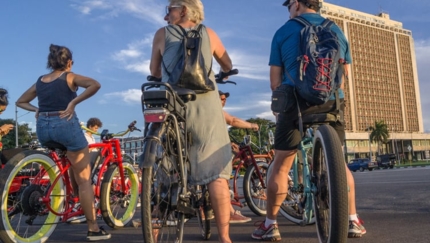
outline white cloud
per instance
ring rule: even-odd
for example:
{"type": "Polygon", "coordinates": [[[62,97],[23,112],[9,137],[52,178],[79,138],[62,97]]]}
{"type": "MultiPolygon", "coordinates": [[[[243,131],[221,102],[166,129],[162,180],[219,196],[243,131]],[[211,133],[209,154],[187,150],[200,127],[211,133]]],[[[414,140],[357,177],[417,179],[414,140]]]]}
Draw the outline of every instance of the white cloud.
{"type": "Polygon", "coordinates": [[[127,15],[131,14],[137,18],[142,19],[154,24],[161,25],[165,24],[163,13],[165,5],[161,1],[153,0],[103,0],[105,1],[97,0],[92,0],[82,1],[76,0],[70,6],[82,14],[94,16],[95,18],[99,18],[104,19],[117,17],[122,14],[127,15]]]}
{"type": "Polygon", "coordinates": [[[112,60],[119,62],[124,69],[132,72],[136,72],[141,73],[145,75],[149,75],[149,65],[150,61],[149,58],[150,54],[147,54],[148,50],[151,50],[152,41],[152,37],[148,37],[141,40],[135,41],[127,45],[127,48],[116,52],[111,55],[112,60]]]}
{"type": "Polygon", "coordinates": [[[141,94],[142,94],[141,90],[137,89],[130,89],[128,90],[119,92],[115,92],[104,94],[104,99],[103,99],[98,102],[104,104],[109,100],[118,100],[118,99],[123,101],[127,104],[140,104],[141,100],[141,94]]]}

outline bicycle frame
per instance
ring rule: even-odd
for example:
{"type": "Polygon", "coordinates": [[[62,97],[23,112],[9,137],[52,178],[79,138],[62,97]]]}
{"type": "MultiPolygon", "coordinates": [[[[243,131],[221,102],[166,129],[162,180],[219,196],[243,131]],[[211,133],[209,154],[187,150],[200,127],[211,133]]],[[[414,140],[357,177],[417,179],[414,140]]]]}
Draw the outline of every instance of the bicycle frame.
{"type": "Polygon", "coordinates": [[[303,197],[302,199],[305,204],[306,205],[302,205],[304,211],[303,218],[301,225],[305,225],[309,224],[314,214],[313,209],[313,200],[314,194],[317,190],[311,182],[310,166],[308,162],[307,156],[307,152],[313,147],[313,137],[306,137],[300,141],[299,147],[292,166],[293,174],[293,178],[292,178],[294,185],[288,190],[302,190],[298,187],[301,185],[303,186],[303,197]],[[303,171],[299,172],[299,163],[302,163],[302,170],[303,171]],[[302,161],[299,161],[299,156],[302,156],[302,161]]]}
{"type": "Polygon", "coordinates": [[[232,165],[236,170],[233,177],[233,199],[231,200],[231,204],[241,207],[245,206],[238,200],[243,199],[244,199],[244,195],[239,195],[237,185],[237,179],[239,175],[239,172],[242,167],[247,168],[250,166],[254,166],[256,168],[256,172],[263,187],[266,188],[266,183],[261,174],[251,148],[249,145],[244,145],[246,146],[241,146],[238,154],[234,157],[232,165]],[[236,162],[235,164],[235,161],[239,161],[238,163],[236,162]]]}

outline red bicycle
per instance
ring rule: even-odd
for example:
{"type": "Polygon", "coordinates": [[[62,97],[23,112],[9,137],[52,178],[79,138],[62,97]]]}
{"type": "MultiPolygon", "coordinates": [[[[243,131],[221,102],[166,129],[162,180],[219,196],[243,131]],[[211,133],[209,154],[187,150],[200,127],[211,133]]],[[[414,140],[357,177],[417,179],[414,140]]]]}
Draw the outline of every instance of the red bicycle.
{"type": "Polygon", "coordinates": [[[266,215],[266,180],[268,165],[265,161],[257,161],[251,148],[249,136],[245,136],[244,142],[240,143],[232,137],[230,138],[234,143],[239,144],[239,152],[235,156],[232,163],[234,171],[232,180],[233,184],[233,189],[231,192],[231,204],[241,207],[246,206],[240,200],[244,198],[249,208],[257,215],[262,216],[266,215]],[[241,170],[246,170],[243,180],[243,195],[239,195],[237,183],[241,170]]]}
{"type": "MultiPolygon", "coordinates": [[[[0,194],[2,198],[0,205],[0,215],[2,219],[0,226],[0,238],[2,242],[45,242],[55,229],[57,224],[64,222],[73,217],[83,214],[82,208],[76,206],[80,199],[74,195],[68,171],[71,165],[66,155],[66,149],[63,145],[53,142],[46,144],[49,152],[44,152],[33,150],[24,151],[14,156],[0,172],[0,194]],[[20,180],[21,186],[17,187],[17,180],[20,180]],[[23,173],[27,179],[22,180],[23,173]]],[[[123,227],[132,220],[138,202],[139,192],[139,180],[138,175],[133,165],[123,162],[120,145],[120,140],[113,137],[122,136],[134,130],[138,130],[135,126],[133,121],[125,132],[118,134],[113,134],[105,130],[100,134],[102,142],[90,145],[90,148],[100,148],[93,171],[92,176],[95,182],[95,199],[100,201],[100,208],[104,221],[112,228],[123,227]]]]}

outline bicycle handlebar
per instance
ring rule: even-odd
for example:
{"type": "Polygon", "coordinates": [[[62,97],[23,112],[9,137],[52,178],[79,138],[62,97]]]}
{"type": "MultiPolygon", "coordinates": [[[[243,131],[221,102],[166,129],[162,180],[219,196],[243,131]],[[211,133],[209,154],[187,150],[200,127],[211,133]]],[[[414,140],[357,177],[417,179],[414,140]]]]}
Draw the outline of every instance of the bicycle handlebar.
{"type": "Polygon", "coordinates": [[[160,78],[150,75],[147,76],[147,81],[160,82],[161,82],[161,78],[160,78]]]}
{"type": "Polygon", "coordinates": [[[238,69],[233,69],[227,72],[224,72],[220,71],[219,73],[215,75],[216,82],[220,84],[222,84],[231,83],[236,85],[236,82],[230,81],[228,80],[224,81],[224,78],[229,77],[227,76],[235,75],[239,73],[238,69]]]}
{"type": "MultiPolygon", "coordinates": [[[[223,79],[229,76],[235,75],[239,73],[238,69],[232,69],[231,71],[225,72],[220,71],[219,73],[215,75],[216,82],[222,84],[231,83],[236,85],[236,82],[230,81],[228,80],[224,81],[223,79]]],[[[160,78],[150,75],[147,76],[147,81],[157,82],[161,82],[161,78],[160,78]]]]}
{"type": "MultiPolygon", "coordinates": [[[[142,132],[141,131],[141,130],[135,127],[136,121],[132,121],[128,126],[128,129],[125,131],[120,133],[114,134],[109,134],[113,137],[119,137],[123,136],[129,132],[136,131],[142,132]]],[[[97,132],[95,132],[86,127],[82,121],[81,123],[81,129],[82,129],[95,135],[101,136],[101,134],[97,132]]]]}

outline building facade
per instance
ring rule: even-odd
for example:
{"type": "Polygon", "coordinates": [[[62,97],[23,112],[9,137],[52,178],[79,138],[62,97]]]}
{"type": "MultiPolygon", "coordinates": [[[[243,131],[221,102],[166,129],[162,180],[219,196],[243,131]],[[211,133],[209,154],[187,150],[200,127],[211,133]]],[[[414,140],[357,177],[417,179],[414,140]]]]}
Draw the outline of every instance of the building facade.
{"type": "Polygon", "coordinates": [[[411,31],[403,28],[402,22],[391,20],[389,14],[382,12],[376,15],[369,14],[327,3],[322,1],[321,15],[335,22],[343,31],[349,42],[353,61],[348,70],[349,76],[344,85],[346,107],[345,112],[347,148],[348,158],[368,157],[371,150],[373,159],[377,151],[377,144],[369,144],[369,133],[365,130],[370,126],[374,126],[375,121],[383,121],[388,127],[390,135],[389,143],[382,145],[384,153],[395,153],[399,159],[426,159],[428,154],[430,136],[424,132],[414,45],[411,31]]]}

